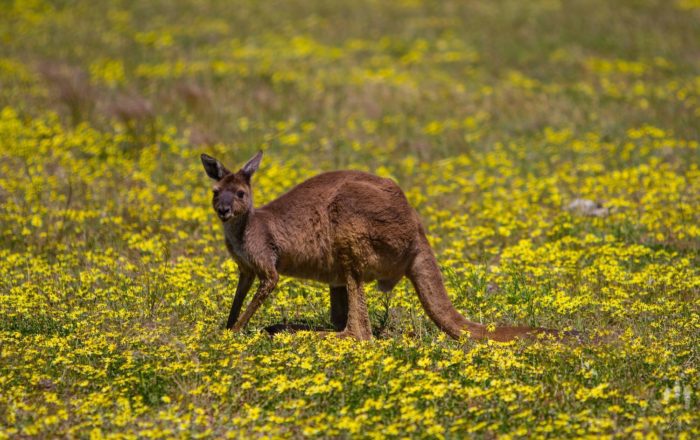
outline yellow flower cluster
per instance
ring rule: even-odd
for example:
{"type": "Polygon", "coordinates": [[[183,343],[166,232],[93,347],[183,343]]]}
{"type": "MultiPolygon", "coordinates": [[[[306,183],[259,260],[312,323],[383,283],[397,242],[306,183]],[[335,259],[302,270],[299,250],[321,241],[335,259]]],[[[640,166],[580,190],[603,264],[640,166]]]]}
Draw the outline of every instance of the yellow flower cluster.
{"type": "Polygon", "coordinates": [[[700,437],[700,67],[691,55],[700,52],[696,1],[658,2],[506,2],[503,11],[490,2],[361,1],[343,5],[243,1],[235,7],[207,0],[175,0],[167,11],[149,6],[77,1],[67,5],[37,0],[11,3],[0,17],[0,280],[0,438],[403,438],[700,437]],[[329,328],[328,286],[285,277],[242,334],[222,330],[238,279],[236,266],[225,251],[221,226],[212,213],[210,185],[198,156],[206,151],[234,168],[260,148],[266,153],[253,185],[256,204],[264,204],[317,172],[342,168],[366,170],[397,180],[423,219],[454,305],[469,318],[490,326],[514,323],[580,331],[581,342],[542,340],[501,343],[450,340],[428,320],[410,284],[404,280],[388,296],[366,286],[375,339],[364,343],[306,332],[268,337],[261,328],[286,321],[329,328]]]}

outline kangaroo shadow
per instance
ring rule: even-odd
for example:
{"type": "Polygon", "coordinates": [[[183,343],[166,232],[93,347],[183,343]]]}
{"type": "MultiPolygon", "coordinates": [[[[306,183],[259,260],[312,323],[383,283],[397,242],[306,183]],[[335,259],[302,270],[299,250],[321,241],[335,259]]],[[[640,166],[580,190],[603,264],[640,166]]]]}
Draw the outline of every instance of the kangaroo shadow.
{"type": "Polygon", "coordinates": [[[331,333],[336,331],[330,327],[314,326],[308,324],[298,323],[280,323],[264,327],[261,331],[266,331],[271,337],[277,334],[283,332],[294,333],[302,331],[308,331],[327,332],[331,333]]]}
{"type": "MultiPolygon", "coordinates": [[[[323,326],[316,326],[303,323],[277,323],[263,328],[260,332],[265,332],[272,336],[283,332],[292,333],[303,331],[312,331],[324,334],[335,334],[340,333],[342,329],[323,326]]],[[[373,337],[382,338],[387,337],[387,326],[386,322],[382,322],[382,324],[376,328],[372,328],[373,337]]]]}

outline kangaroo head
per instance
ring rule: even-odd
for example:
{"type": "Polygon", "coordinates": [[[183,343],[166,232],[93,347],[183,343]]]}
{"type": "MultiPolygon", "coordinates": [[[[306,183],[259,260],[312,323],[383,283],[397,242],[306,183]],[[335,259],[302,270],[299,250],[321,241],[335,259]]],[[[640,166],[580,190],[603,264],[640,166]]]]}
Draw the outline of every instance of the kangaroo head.
{"type": "Polygon", "coordinates": [[[262,157],[262,150],[252,158],[238,171],[234,173],[230,172],[227,168],[216,159],[205,154],[200,155],[205,170],[208,176],[216,182],[213,187],[213,207],[219,218],[224,222],[248,213],[253,208],[253,202],[251,186],[251,177],[258,168],[262,157]]]}

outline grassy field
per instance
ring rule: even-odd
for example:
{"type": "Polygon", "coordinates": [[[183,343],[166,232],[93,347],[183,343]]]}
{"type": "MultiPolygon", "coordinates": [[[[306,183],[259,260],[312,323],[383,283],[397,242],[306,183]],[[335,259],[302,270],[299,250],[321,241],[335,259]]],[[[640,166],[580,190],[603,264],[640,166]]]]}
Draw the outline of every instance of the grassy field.
{"type": "Polygon", "coordinates": [[[0,1],[0,427],[0,438],[101,438],[242,437],[425,438],[700,437],[700,2],[693,0],[269,1],[218,2],[205,0],[133,1],[0,1]],[[265,203],[317,172],[343,168],[366,170],[396,179],[424,220],[455,306],[469,318],[487,324],[526,324],[583,331],[585,342],[521,341],[507,344],[448,339],[426,317],[411,286],[404,281],[388,297],[369,285],[367,292],[376,339],[361,343],[303,332],[269,338],[259,329],[282,321],[330,326],[327,286],[285,278],[242,335],[222,330],[238,277],[210,203],[211,184],[198,159],[203,151],[237,167],[260,148],[266,153],[254,183],[256,203],[265,203]],[[599,203],[596,212],[566,210],[576,198],[599,203]]]}

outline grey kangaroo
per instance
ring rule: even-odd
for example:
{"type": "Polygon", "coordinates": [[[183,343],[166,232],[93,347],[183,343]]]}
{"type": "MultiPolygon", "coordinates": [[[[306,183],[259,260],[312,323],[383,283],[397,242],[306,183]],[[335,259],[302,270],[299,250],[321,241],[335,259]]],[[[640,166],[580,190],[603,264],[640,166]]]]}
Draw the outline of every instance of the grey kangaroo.
{"type": "Polygon", "coordinates": [[[490,332],[484,325],[469,321],[454,308],[446,292],[440,270],[417,213],[410,205],[400,187],[391,180],[359,171],[333,171],[320,174],[303,182],[275,200],[261,207],[254,207],[251,179],[261,162],[263,152],[259,152],[236,172],[231,172],[215,158],[202,153],[201,160],[208,176],[214,180],[212,205],[223,224],[227,249],[240,268],[240,276],[226,327],[238,332],[244,327],[276,286],[280,274],[319,281],[330,286],[331,322],[340,335],[365,340],[373,337],[363,287],[364,283],[376,280],[381,291],[388,292],[405,276],[411,281],[427,314],[436,325],[450,336],[457,339],[467,332],[471,338],[507,341],[517,337],[543,333],[557,334],[554,330],[522,326],[514,327],[499,327],[490,332]],[[239,316],[245,298],[256,276],[260,280],[257,290],[245,311],[239,316]]]}

